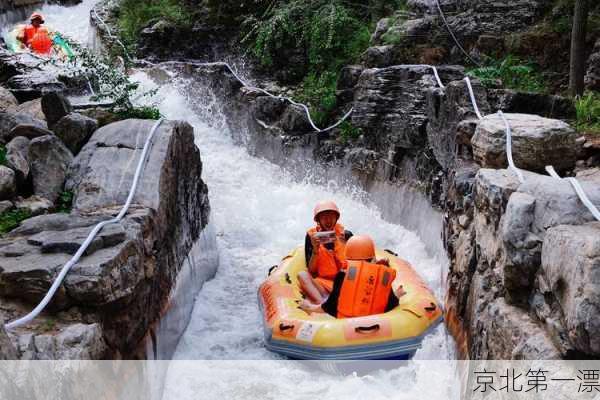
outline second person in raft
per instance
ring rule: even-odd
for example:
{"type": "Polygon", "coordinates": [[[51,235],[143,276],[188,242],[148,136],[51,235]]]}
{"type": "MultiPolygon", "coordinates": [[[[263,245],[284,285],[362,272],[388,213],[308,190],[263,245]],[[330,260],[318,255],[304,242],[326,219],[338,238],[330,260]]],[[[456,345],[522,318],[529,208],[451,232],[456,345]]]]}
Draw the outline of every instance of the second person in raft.
{"type": "Polygon", "coordinates": [[[314,302],[321,302],[333,288],[333,281],[339,271],[346,268],[345,247],[347,240],[352,236],[351,232],[345,230],[343,226],[339,224],[340,212],[336,204],[332,201],[323,201],[316,204],[313,212],[313,216],[316,226],[308,230],[305,239],[305,256],[308,273],[303,273],[299,276],[302,288],[314,302]]]}
{"type": "Polygon", "coordinates": [[[373,240],[368,235],[358,235],[349,239],[346,245],[346,256],[348,263],[348,268],[337,273],[334,282],[332,292],[322,304],[315,304],[305,300],[300,304],[300,308],[309,313],[314,312],[327,313],[338,318],[351,318],[379,314],[390,311],[399,304],[399,298],[406,294],[401,286],[394,292],[392,284],[396,276],[396,271],[390,267],[388,260],[375,260],[375,246],[373,240]]]}

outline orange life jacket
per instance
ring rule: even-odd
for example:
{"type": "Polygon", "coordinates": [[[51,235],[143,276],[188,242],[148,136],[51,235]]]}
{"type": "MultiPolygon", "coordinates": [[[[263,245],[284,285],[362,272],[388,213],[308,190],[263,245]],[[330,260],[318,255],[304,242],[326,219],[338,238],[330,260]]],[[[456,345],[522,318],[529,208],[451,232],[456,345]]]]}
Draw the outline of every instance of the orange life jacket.
{"type": "MultiPolygon", "coordinates": [[[[324,279],[333,280],[341,268],[345,267],[346,260],[345,255],[345,228],[340,224],[336,224],[334,230],[338,239],[334,243],[334,252],[341,263],[339,266],[335,259],[322,244],[320,245],[315,256],[316,258],[317,277],[324,278],[324,279]]],[[[308,230],[308,235],[311,236],[317,232],[322,231],[321,227],[315,227],[308,230]]]]}
{"type": "MultiPolygon", "coordinates": [[[[33,51],[38,54],[47,55],[52,51],[53,42],[49,35],[49,33],[47,29],[43,27],[39,27],[35,32],[29,43],[33,51]]],[[[26,29],[26,39],[27,37],[27,28],[26,29]]],[[[34,27],[31,28],[35,29],[34,27]]]]}
{"type": "Polygon", "coordinates": [[[343,282],[338,301],[338,318],[343,318],[358,317],[384,313],[392,290],[392,283],[396,276],[396,270],[387,266],[362,261],[360,262],[351,262],[348,268],[343,282]]]}
{"type": "Polygon", "coordinates": [[[24,31],[23,35],[24,41],[26,45],[30,45],[33,38],[39,29],[32,25],[28,25],[24,27],[24,31]]]}

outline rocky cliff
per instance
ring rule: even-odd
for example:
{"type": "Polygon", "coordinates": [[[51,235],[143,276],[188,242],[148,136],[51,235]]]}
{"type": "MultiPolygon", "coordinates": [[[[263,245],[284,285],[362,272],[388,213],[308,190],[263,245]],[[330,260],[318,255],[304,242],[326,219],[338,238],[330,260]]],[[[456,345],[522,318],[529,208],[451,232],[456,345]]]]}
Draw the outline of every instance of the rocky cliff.
{"type": "MultiPolygon", "coordinates": [[[[408,185],[423,193],[430,193],[431,204],[445,213],[444,242],[451,261],[447,302],[449,325],[460,342],[464,355],[479,359],[588,357],[598,355],[594,347],[597,312],[594,271],[598,231],[591,214],[580,202],[569,183],[540,174],[547,164],[563,171],[574,171],[582,146],[575,131],[563,121],[531,114],[505,113],[513,133],[513,151],[516,164],[524,169],[525,183],[520,183],[516,175],[507,168],[505,125],[496,113],[477,120],[459,67],[440,67],[440,75],[447,89],[439,89],[429,68],[402,65],[379,69],[358,69],[347,105],[354,107],[352,123],[363,128],[362,137],[350,145],[340,143],[334,133],[313,133],[302,110],[283,101],[243,87],[222,64],[204,64],[179,68],[208,86],[219,97],[233,133],[255,153],[291,168],[305,166],[308,160],[316,160],[325,169],[345,171],[376,197],[382,184],[392,189],[397,202],[403,201],[401,188],[408,185]]],[[[490,113],[496,106],[513,111],[539,110],[542,114],[571,112],[570,108],[546,110],[532,102],[520,107],[515,100],[522,94],[506,92],[504,104],[498,101],[498,92],[492,92],[475,82],[475,94],[483,114],[490,113]]],[[[579,169],[577,174],[593,202],[600,203],[600,175],[596,169],[579,169]]],[[[393,199],[388,207],[410,208],[410,204],[395,204],[393,199]]]]}

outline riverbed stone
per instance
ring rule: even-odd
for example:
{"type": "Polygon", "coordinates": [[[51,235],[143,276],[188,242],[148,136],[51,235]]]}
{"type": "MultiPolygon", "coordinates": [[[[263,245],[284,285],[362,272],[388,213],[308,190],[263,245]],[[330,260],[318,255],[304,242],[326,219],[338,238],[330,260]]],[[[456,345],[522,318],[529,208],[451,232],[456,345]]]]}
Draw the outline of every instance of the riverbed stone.
{"type": "Polygon", "coordinates": [[[98,126],[98,122],[93,119],[77,113],[70,113],[59,120],[54,127],[54,133],[58,136],[74,155],[77,155],[83,146],[89,139],[98,126]]]}
{"type": "Polygon", "coordinates": [[[7,111],[15,113],[21,113],[29,115],[34,118],[41,121],[45,121],[45,116],[42,110],[41,103],[41,99],[40,98],[33,100],[11,107],[7,111]]]}
{"type": "Polygon", "coordinates": [[[63,188],[67,171],[73,159],[73,155],[65,146],[60,139],[55,136],[47,136],[32,139],[29,148],[29,159],[31,167],[31,175],[33,180],[34,194],[48,199],[53,202],[56,202],[63,188]]]}
{"type": "Polygon", "coordinates": [[[4,200],[11,199],[15,195],[16,191],[16,183],[15,172],[6,166],[0,165],[0,200],[4,200]]]}
{"type": "MultiPolygon", "coordinates": [[[[565,122],[526,114],[504,114],[510,126],[512,133],[512,150],[514,162],[517,167],[533,171],[543,171],[546,165],[552,165],[558,170],[567,170],[573,168],[578,155],[577,132],[565,122]]],[[[506,153],[506,131],[505,124],[498,114],[493,114],[484,117],[479,124],[472,139],[473,152],[474,158],[483,168],[506,168],[508,164],[506,153]]]]}
{"type": "Polygon", "coordinates": [[[36,128],[45,129],[47,128],[45,122],[37,120],[26,114],[21,113],[17,114],[4,112],[0,112],[0,142],[3,144],[7,143],[15,137],[10,134],[12,130],[19,125],[32,125],[36,127],[36,128]]]}
{"type": "Polygon", "coordinates": [[[0,111],[2,112],[6,111],[10,108],[18,106],[19,103],[12,93],[7,89],[1,86],[0,87],[0,111]]]}
{"type": "Polygon", "coordinates": [[[569,338],[574,347],[581,352],[598,357],[600,351],[600,222],[594,222],[577,226],[567,225],[561,225],[549,229],[544,240],[542,252],[542,272],[543,278],[561,307],[569,338]]]}
{"type": "Polygon", "coordinates": [[[29,162],[29,146],[30,140],[24,137],[20,136],[11,140],[6,147],[6,165],[14,171],[15,171],[17,182],[22,186],[27,179],[30,171],[29,162]]]}
{"type": "Polygon", "coordinates": [[[54,125],[62,118],[72,112],[73,108],[69,101],[62,92],[51,92],[44,95],[41,99],[41,104],[43,112],[46,116],[46,120],[50,129],[53,129],[54,125]]]}

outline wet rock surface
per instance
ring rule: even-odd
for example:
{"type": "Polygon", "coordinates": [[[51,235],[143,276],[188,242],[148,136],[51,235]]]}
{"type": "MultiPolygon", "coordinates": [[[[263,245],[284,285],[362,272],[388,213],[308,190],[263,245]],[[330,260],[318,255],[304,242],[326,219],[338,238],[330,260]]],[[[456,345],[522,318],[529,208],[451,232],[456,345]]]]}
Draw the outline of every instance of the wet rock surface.
{"type": "MultiPolygon", "coordinates": [[[[144,357],[145,347],[143,341],[153,323],[160,317],[171,289],[190,249],[208,222],[209,207],[206,187],[201,178],[201,164],[199,152],[194,144],[192,128],[187,123],[167,121],[159,128],[130,211],[120,223],[105,227],[93,241],[81,260],[74,266],[51,303],[48,311],[52,317],[45,316],[10,334],[20,359],[94,359],[137,356],[144,357]]],[[[75,194],[72,213],[40,215],[27,220],[0,241],[0,297],[4,305],[0,308],[0,317],[5,321],[21,315],[44,295],[60,269],[71,257],[99,221],[112,218],[126,200],[132,179],[131,165],[136,165],[146,138],[155,121],[127,120],[104,127],[96,132],[71,164],[69,172],[69,187],[75,194]]],[[[60,140],[54,136],[47,144],[60,140]]],[[[35,201],[34,197],[22,201],[35,201]]]]}

